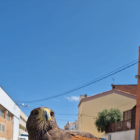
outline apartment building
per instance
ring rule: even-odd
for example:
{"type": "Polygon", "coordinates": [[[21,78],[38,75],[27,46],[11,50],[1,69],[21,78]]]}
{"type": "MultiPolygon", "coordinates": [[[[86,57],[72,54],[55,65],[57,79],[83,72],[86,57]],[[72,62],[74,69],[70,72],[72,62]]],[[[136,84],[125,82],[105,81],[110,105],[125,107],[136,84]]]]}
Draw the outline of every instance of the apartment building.
{"type": "Polygon", "coordinates": [[[27,134],[26,125],[26,123],[28,118],[20,109],[20,114],[19,127],[19,135],[22,134],[27,134]]]}
{"type": "Polygon", "coordinates": [[[27,117],[21,110],[18,106],[12,99],[2,88],[1,86],[0,89],[0,140],[18,140],[18,136],[21,134],[27,134],[26,125],[27,119],[28,119],[27,117]]]}
{"type": "Polygon", "coordinates": [[[0,139],[5,140],[17,140],[19,135],[19,125],[20,113],[20,109],[16,104],[4,90],[0,87],[0,139]]]}
{"type": "Polygon", "coordinates": [[[0,105],[0,137],[5,138],[8,140],[12,140],[13,138],[13,132],[12,134],[13,130],[13,116],[7,109],[0,105]]]}

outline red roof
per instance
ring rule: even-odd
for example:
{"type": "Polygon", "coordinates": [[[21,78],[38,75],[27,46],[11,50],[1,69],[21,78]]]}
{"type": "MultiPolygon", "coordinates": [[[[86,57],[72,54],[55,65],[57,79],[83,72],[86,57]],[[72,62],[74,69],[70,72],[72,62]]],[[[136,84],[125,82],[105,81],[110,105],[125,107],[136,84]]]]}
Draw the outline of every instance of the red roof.
{"type": "Polygon", "coordinates": [[[83,98],[80,102],[78,106],[80,106],[81,103],[86,101],[101,97],[102,96],[103,96],[114,93],[114,92],[121,95],[136,99],[136,93],[137,85],[112,85],[112,90],[108,91],[102,93],[87,97],[83,98]]]}
{"type": "Polygon", "coordinates": [[[136,95],[137,85],[116,85],[112,84],[111,87],[112,85],[112,89],[114,89],[127,92],[133,95],[136,95]]]}

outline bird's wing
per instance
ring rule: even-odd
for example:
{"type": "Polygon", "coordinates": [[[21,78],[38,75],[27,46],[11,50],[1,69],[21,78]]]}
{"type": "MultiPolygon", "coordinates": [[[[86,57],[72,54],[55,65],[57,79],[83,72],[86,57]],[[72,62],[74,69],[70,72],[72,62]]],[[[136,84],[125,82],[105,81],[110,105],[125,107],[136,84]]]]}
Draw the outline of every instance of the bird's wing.
{"type": "Polygon", "coordinates": [[[92,135],[92,134],[80,131],[65,131],[66,133],[65,132],[66,136],[66,140],[100,140],[97,138],[93,136],[95,135],[92,135]]]}

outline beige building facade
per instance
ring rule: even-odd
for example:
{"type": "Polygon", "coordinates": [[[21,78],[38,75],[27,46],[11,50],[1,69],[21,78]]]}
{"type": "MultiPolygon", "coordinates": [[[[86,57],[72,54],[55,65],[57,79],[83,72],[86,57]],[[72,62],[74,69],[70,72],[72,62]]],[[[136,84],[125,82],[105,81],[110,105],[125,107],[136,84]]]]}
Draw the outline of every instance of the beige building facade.
{"type": "Polygon", "coordinates": [[[27,134],[26,125],[26,123],[28,118],[20,109],[20,114],[19,127],[19,135],[22,134],[27,134]]]}
{"type": "Polygon", "coordinates": [[[120,109],[121,112],[131,109],[136,105],[136,85],[112,85],[112,90],[95,95],[88,97],[82,98],[80,101],[79,105],[78,124],[78,130],[88,132],[93,134],[97,137],[102,137],[104,133],[99,133],[95,125],[95,119],[97,116],[99,111],[100,112],[104,110],[102,109],[107,109],[116,108],[120,109]]]}

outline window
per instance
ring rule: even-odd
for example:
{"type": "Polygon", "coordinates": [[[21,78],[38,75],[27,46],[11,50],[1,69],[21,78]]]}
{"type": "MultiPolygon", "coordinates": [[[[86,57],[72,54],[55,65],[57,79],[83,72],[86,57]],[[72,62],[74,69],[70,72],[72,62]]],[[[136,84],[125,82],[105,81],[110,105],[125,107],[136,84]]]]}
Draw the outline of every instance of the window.
{"type": "Polygon", "coordinates": [[[7,120],[10,121],[10,114],[11,113],[7,112],[7,120]]]}
{"type": "Polygon", "coordinates": [[[5,130],[5,125],[1,123],[0,124],[0,132],[3,132],[4,134],[5,130]]]}
{"type": "Polygon", "coordinates": [[[131,118],[131,110],[127,111],[126,110],[123,114],[123,119],[124,121],[132,119],[131,118]]]}
{"type": "Polygon", "coordinates": [[[0,116],[4,118],[4,109],[0,108],[0,116]]]}
{"type": "Polygon", "coordinates": [[[22,121],[25,125],[26,123],[25,119],[23,119],[20,115],[20,121],[22,121]]]}

